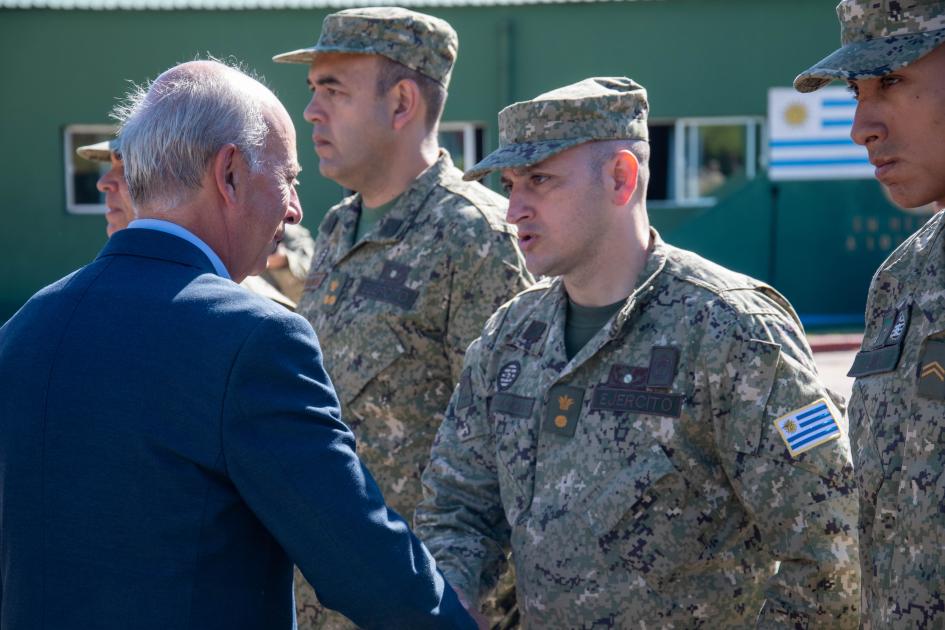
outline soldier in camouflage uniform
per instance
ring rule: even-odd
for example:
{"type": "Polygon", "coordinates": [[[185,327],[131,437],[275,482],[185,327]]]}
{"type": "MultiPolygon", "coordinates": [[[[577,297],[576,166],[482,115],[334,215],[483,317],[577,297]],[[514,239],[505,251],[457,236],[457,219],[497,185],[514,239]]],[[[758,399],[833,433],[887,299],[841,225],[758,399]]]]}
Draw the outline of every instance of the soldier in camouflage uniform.
{"type": "Polygon", "coordinates": [[[499,168],[509,196],[509,221],[516,226],[529,271],[548,277],[500,308],[467,352],[462,378],[452,397],[423,478],[426,497],[415,515],[416,528],[452,585],[472,601],[493,582],[506,548],[511,547],[523,625],[534,628],[822,627],[856,628],[858,620],[859,588],[854,482],[845,424],[835,401],[820,380],[797,316],[786,300],[771,287],[664,243],[648,224],[645,205],[648,151],[646,90],[628,78],[593,78],[508,107],[499,114],[500,148],[465,174],[474,179],[499,168]]]}
{"type": "MultiPolygon", "coordinates": [[[[945,402],[945,220],[939,210],[927,224],[892,253],[873,278],[867,302],[864,341],[849,375],[857,377],[849,409],[851,445],[859,490],[860,516],[859,530],[863,583],[863,625],[868,628],[945,628],[945,402]]],[[[837,79],[846,80],[859,100],[851,137],[867,148],[880,182],[887,188],[893,201],[904,208],[931,204],[941,210],[945,201],[945,2],[925,0],[880,1],[844,0],[837,7],[842,29],[842,47],[795,79],[795,87],[806,93],[837,79]]]]}
{"type": "MultiPolygon", "coordinates": [[[[431,444],[462,366],[464,351],[496,308],[532,282],[515,243],[514,229],[505,223],[506,199],[477,183],[466,182],[436,141],[437,126],[457,49],[457,35],[444,20],[408,10],[388,7],[345,10],[327,16],[315,47],[276,56],[275,61],[310,64],[308,79],[314,95],[304,114],[311,124],[321,174],[356,192],[328,212],[318,231],[312,267],[298,309],[318,332],[328,370],[342,402],[343,417],[358,438],[358,453],[373,473],[389,504],[409,521],[422,496],[420,473],[428,463],[431,444]]],[[[343,620],[323,614],[306,585],[297,583],[296,595],[301,627],[345,627],[343,620]]]]}
{"type": "Polygon", "coordinates": [[[269,256],[266,271],[260,276],[295,303],[299,301],[301,297],[314,252],[314,240],[309,230],[300,224],[287,224],[283,240],[279,245],[276,252],[269,256]]]}
{"type": "MultiPolygon", "coordinates": [[[[134,207],[124,177],[124,167],[117,139],[79,147],[75,151],[82,158],[95,162],[109,163],[111,167],[98,179],[96,186],[105,195],[106,215],[106,232],[109,237],[117,231],[124,229],[135,219],[134,207]]],[[[239,284],[249,290],[273,301],[291,310],[295,309],[296,303],[281,292],[272,284],[260,276],[248,276],[239,284]]],[[[285,236],[292,234],[292,246],[286,249],[287,254],[286,258],[298,265],[305,254],[301,251],[306,241],[311,242],[311,237],[307,229],[295,224],[285,224],[285,236]]]]}

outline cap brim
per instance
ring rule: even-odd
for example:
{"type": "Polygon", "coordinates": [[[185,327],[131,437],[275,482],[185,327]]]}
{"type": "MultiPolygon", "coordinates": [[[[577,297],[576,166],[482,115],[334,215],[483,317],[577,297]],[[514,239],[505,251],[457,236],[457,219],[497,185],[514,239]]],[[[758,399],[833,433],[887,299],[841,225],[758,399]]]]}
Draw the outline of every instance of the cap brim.
{"type": "Polygon", "coordinates": [[[111,141],[105,141],[96,144],[83,146],[77,148],[76,153],[81,157],[90,161],[109,162],[111,158],[111,141]]]}
{"type": "Polygon", "coordinates": [[[920,58],[931,51],[945,40],[945,28],[932,31],[900,35],[852,43],[842,47],[796,77],[794,81],[794,88],[800,92],[812,92],[825,86],[834,80],[852,80],[879,77],[894,71],[920,58]]]}
{"type": "Polygon", "coordinates": [[[593,140],[593,138],[582,138],[528,142],[508,145],[493,152],[464,173],[463,179],[469,181],[481,179],[493,171],[509,168],[520,168],[529,166],[539,163],[568,148],[593,140]]]}
{"type": "Polygon", "coordinates": [[[382,54],[373,51],[362,49],[354,49],[342,47],[311,47],[279,54],[272,57],[272,60],[277,63],[311,64],[319,54],[330,53],[359,54],[382,54]]]}

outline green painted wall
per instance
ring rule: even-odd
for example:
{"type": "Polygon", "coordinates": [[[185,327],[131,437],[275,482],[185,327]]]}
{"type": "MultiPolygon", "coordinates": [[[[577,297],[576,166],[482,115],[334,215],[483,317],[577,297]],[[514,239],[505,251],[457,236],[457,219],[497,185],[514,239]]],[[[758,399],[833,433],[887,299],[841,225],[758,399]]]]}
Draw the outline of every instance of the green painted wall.
{"type": "MultiPolygon", "coordinates": [[[[131,80],[140,81],[196,54],[234,55],[264,75],[296,119],[303,172],[301,193],[307,226],[314,229],[325,209],[341,196],[340,188],[320,177],[302,112],[308,98],[303,66],[272,64],[272,54],[314,43],[326,10],[230,11],[78,11],[0,10],[0,71],[4,81],[0,103],[0,135],[5,149],[0,157],[0,249],[7,259],[0,277],[0,322],[11,314],[36,290],[89,260],[105,242],[103,217],[69,215],[65,212],[61,131],[67,124],[108,122],[107,113],[131,80]]],[[[495,114],[503,105],[591,75],[628,75],[648,86],[654,118],[720,115],[765,115],[767,88],[789,85],[796,73],[837,46],[838,30],[833,10],[836,0],[756,1],[657,0],[568,5],[427,9],[451,22],[460,34],[460,52],[444,120],[484,121],[489,127],[487,151],[496,145],[495,114]]],[[[889,207],[873,181],[784,184],[776,189],[761,178],[736,188],[713,208],[653,208],[650,217],[668,240],[696,250],[743,271],[773,281],[805,313],[860,313],[871,272],[906,233],[906,215],[889,207]],[[862,227],[860,247],[848,248],[855,222],[862,227]],[[872,249],[866,248],[869,234],[876,236],[872,249]]]]}

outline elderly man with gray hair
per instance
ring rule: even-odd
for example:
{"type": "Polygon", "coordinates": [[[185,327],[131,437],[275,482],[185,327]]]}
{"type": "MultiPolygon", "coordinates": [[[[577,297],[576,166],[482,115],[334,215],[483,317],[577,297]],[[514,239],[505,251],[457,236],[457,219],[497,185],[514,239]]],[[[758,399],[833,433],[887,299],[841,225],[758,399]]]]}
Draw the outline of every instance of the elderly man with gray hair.
{"type": "Polygon", "coordinates": [[[139,218],[113,236],[94,261],[36,294],[0,331],[0,378],[7,387],[0,403],[0,627],[10,630],[49,628],[293,628],[292,563],[298,564],[324,604],[345,614],[362,627],[445,628],[475,627],[426,551],[401,518],[388,509],[372,477],[355,456],[354,436],[340,420],[338,400],[322,364],[318,340],[306,320],[234,284],[263,268],[287,225],[303,216],[294,186],[298,173],[293,126],[283,106],[267,88],[240,71],[212,61],[196,61],[169,69],[119,111],[125,175],[139,218]],[[123,322],[118,330],[109,323],[117,315],[123,322]]]}

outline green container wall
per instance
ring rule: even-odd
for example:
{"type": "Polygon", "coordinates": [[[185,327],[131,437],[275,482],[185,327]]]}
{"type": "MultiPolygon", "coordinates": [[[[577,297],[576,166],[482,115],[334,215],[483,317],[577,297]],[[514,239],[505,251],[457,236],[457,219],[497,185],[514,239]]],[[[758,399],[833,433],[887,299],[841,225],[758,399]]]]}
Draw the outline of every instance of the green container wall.
{"type": "MultiPolygon", "coordinates": [[[[8,261],[0,275],[0,322],[11,315],[34,291],[90,260],[105,242],[103,217],[67,215],[64,200],[62,130],[68,124],[108,122],[107,113],[132,80],[139,82],[196,55],[234,56],[263,74],[295,118],[303,173],[300,193],[306,213],[304,224],[314,230],[325,210],[342,196],[340,187],[320,177],[302,111],[308,99],[304,66],[272,64],[271,55],[315,42],[325,10],[179,11],[86,11],[0,10],[0,66],[4,83],[0,109],[0,136],[6,149],[0,158],[0,248],[8,261]]],[[[425,9],[452,22],[460,36],[460,50],[444,121],[480,121],[488,125],[487,151],[498,143],[494,117],[502,106],[591,75],[629,75],[649,89],[653,117],[765,115],[768,87],[790,85],[795,74],[836,47],[839,30],[832,10],[836,0],[796,0],[783,2],[679,0],[425,9]]],[[[653,208],[650,218],[668,241],[697,251],[727,265],[776,284],[803,314],[858,318],[862,312],[866,288],[874,268],[921,220],[889,207],[874,181],[771,184],[762,177],[736,188],[711,208],[653,208]]]]}

